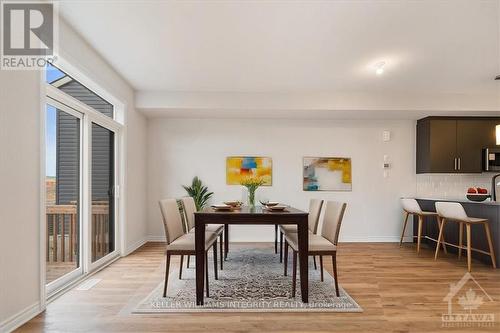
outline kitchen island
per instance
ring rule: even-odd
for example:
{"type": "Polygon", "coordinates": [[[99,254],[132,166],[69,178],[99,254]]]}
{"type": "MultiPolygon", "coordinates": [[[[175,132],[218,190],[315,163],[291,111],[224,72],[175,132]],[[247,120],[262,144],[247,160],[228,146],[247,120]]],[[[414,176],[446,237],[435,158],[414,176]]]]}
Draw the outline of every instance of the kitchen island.
{"type": "MultiPolygon", "coordinates": [[[[484,201],[486,202],[475,202],[464,199],[458,200],[431,198],[416,198],[423,211],[431,211],[435,212],[435,203],[439,201],[456,202],[460,202],[463,206],[468,216],[488,219],[490,226],[496,258],[496,264],[500,269],[500,202],[484,201]]],[[[488,251],[488,245],[483,225],[472,225],[472,237],[471,242],[473,247],[484,251],[488,251]]],[[[435,217],[427,217],[423,227],[422,232],[422,236],[428,236],[437,239],[439,232],[438,226],[435,221],[435,217]]],[[[458,245],[458,223],[447,223],[444,232],[444,236],[447,243],[458,245]]],[[[491,261],[490,257],[484,254],[472,251],[472,257],[485,263],[491,266],[491,261]]],[[[423,238],[421,244],[427,244],[433,248],[435,248],[436,243],[427,239],[423,238]]],[[[450,246],[447,246],[448,252],[457,253],[458,249],[450,246]]],[[[417,236],[417,224],[414,222],[413,235],[417,236]]],[[[465,244],[465,236],[464,238],[464,246],[465,244]]]]}

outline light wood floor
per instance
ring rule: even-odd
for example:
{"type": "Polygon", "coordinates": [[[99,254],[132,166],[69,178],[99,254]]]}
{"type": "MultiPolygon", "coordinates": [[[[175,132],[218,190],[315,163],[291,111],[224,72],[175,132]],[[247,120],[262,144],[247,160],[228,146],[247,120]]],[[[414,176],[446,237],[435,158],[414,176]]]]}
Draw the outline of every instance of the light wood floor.
{"type": "MultiPolygon", "coordinates": [[[[156,279],[161,282],[164,262],[164,245],[160,243],[149,243],[129,256],[121,259],[94,276],[103,280],[89,291],[72,290],[48,305],[47,310],[20,328],[20,332],[182,332],[304,332],[308,331],[321,332],[464,332],[500,331],[500,271],[478,262],[473,262],[473,276],[495,301],[486,302],[477,311],[483,313],[494,313],[496,322],[494,327],[476,328],[472,327],[442,328],[441,315],[447,311],[447,304],[442,300],[448,292],[450,283],[456,283],[466,271],[465,259],[458,263],[455,256],[444,256],[437,261],[433,261],[433,251],[425,248],[418,257],[413,244],[407,244],[400,248],[396,243],[340,243],[338,264],[340,283],[363,308],[363,313],[221,313],[134,315],[122,312],[125,306],[146,280],[156,279]]],[[[326,260],[325,267],[331,273],[330,260],[326,260]]],[[[245,246],[264,246],[260,244],[245,244],[245,246]]]]}

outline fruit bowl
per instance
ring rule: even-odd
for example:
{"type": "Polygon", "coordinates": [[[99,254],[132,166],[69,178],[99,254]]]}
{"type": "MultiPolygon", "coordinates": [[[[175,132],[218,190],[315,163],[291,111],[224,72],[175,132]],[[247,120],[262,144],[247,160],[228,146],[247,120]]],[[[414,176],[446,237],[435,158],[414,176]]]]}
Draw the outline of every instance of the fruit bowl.
{"type": "Polygon", "coordinates": [[[467,199],[473,201],[477,202],[481,202],[484,201],[490,197],[490,195],[488,194],[479,194],[467,193],[466,195],[467,199]]]}

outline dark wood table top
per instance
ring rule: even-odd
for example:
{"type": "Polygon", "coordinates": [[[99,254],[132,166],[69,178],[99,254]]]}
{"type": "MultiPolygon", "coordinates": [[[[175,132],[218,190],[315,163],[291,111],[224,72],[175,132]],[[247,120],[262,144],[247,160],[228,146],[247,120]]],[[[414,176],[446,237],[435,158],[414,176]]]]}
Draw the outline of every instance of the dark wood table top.
{"type": "Polygon", "coordinates": [[[272,211],[261,206],[250,207],[248,206],[243,206],[238,209],[228,210],[217,210],[211,207],[207,207],[200,211],[194,214],[208,214],[225,215],[229,214],[248,215],[307,215],[308,213],[292,207],[288,207],[283,211],[272,211]]]}
{"type": "Polygon", "coordinates": [[[195,213],[196,220],[206,223],[225,223],[258,224],[292,224],[297,223],[297,220],[304,220],[308,213],[292,207],[288,207],[283,211],[271,211],[261,206],[250,207],[246,206],[242,206],[240,209],[226,210],[217,210],[211,207],[206,207],[201,211],[195,213]]]}

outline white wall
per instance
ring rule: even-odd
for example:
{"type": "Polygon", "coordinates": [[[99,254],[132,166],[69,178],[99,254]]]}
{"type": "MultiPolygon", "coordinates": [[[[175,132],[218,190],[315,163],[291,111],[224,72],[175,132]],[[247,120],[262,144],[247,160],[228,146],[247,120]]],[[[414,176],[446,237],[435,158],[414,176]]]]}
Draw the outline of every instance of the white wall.
{"type": "Polygon", "coordinates": [[[39,252],[39,232],[40,150],[40,74],[36,71],[0,71],[0,231],[0,331],[2,331],[2,321],[22,311],[32,312],[38,310],[40,293],[39,282],[40,259],[39,252]]]}
{"type": "MultiPolygon", "coordinates": [[[[40,238],[40,131],[42,111],[40,101],[40,73],[36,71],[0,71],[0,189],[0,221],[1,225],[0,242],[0,331],[9,329],[27,319],[40,310],[40,238]]],[[[91,78],[93,82],[121,101],[125,109],[124,121],[127,140],[124,149],[126,169],[125,186],[125,217],[124,244],[127,251],[144,242],[146,232],[146,157],[144,149],[146,142],[146,118],[135,110],[133,89],[77,34],[64,21],[60,20],[60,55],[85,76],[91,78]]]]}
{"type": "MultiPolygon", "coordinates": [[[[269,156],[273,158],[273,186],[257,190],[272,200],[277,200],[307,210],[309,198],[322,198],[328,200],[341,200],[349,202],[341,237],[345,241],[397,241],[401,228],[401,211],[398,198],[405,195],[413,195],[415,191],[415,122],[410,120],[394,121],[379,121],[357,120],[348,121],[248,120],[170,119],[148,119],[148,232],[151,239],[163,237],[163,231],[157,200],[167,197],[181,197],[185,194],[181,184],[189,184],[193,176],[199,176],[215,194],[213,202],[242,198],[242,188],[238,186],[227,186],[225,180],[225,157],[233,155],[269,156]],[[352,158],[353,192],[302,192],[302,156],[344,156],[352,158]],[[384,154],[388,154],[392,166],[387,179],[383,177],[382,163],[384,154]],[[382,130],[391,130],[392,141],[382,142],[382,130]]],[[[236,241],[272,241],[274,227],[240,226],[231,228],[231,240],[236,241]]]]}

